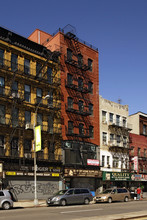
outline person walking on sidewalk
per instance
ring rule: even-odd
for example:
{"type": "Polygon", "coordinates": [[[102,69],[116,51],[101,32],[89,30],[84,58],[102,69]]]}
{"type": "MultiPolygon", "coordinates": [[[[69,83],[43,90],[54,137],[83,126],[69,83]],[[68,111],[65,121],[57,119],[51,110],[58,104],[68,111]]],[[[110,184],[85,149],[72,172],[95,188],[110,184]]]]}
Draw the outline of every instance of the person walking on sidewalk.
{"type": "Polygon", "coordinates": [[[139,186],[137,189],[137,200],[141,200],[140,199],[141,190],[139,186]]]}

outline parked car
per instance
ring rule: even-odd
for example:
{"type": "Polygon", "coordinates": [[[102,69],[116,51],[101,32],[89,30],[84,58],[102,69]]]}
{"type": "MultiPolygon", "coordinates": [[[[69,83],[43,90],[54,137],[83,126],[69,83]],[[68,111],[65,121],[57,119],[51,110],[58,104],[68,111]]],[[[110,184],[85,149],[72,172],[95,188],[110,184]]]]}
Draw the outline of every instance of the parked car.
{"type": "Polygon", "coordinates": [[[60,205],[64,206],[68,204],[89,204],[89,202],[93,200],[93,197],[89,189],[85,188],[71,188],[69,189],[61,190],[57,192],[57,193],[50,197],[46,200],[47,206],[54,205],[60,205]]]}
{"type": "Polygon", "coordinates": [[[99,194],[98,194],[94,197],[94,201],[97,202],[107,202],[111,203],[113,201],[123,201],[128,202],[130,198],[130,192],[125,188],[111,188],[107,189],[103,192],[99,194]]]}
{"type": "Polygon", "coordinates": [[[11,192],[8,190],[0,190],[0,208],[4,208],[2,209],[7,210],[13,207],[13,200],[11,192]]]}

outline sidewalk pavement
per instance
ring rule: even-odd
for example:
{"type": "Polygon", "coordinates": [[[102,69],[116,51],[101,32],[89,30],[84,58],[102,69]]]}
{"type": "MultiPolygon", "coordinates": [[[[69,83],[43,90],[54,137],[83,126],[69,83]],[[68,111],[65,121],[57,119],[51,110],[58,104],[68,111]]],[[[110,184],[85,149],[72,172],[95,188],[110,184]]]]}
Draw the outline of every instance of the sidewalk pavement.
{"type": "MultiPolygon", "coordinates": [[[[21,200],[17,202],[14,202],[14,208],[18,207],[25,208],[29,208],[33,207],[31,208],[36,207],[46,207],[47,205],[46,204],[46,200],[38,200],[38,205],[35,206],[34,204],[34,200],[21,200]]],[[[140,200],[142,201],[147,201],[147,197],[142,199],[140,200]]],[[[95,204],[94,203],[92,200],[91,204],[95,204]]]]}

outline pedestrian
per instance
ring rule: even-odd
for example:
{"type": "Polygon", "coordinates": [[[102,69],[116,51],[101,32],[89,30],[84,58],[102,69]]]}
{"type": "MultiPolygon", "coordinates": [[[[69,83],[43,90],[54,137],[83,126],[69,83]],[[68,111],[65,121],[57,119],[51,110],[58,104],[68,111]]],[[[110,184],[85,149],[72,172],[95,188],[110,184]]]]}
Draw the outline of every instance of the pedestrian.
{"type": "Polygon", "coordinates": [[[137,200],[141,200],[140,199],[141,190],[139,186],[137,189],[137,200]]]}

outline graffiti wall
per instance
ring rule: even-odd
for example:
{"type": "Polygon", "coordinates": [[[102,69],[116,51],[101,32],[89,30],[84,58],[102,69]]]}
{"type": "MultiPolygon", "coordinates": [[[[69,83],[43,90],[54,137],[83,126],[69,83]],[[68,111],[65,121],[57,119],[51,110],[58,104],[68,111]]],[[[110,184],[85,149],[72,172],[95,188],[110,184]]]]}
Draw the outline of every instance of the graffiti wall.
{"type": "MultiPolygon", "coordinates": [[[[18,198],[18,200],[34,199],[34,181],[32,180],[27,181],[23,180],[8,180],[8,186],[11,187],[12,187],[16,197],[18,198]]],[[[59,190],[59,181],[39,181],[38,179],[37,184],[37,198],[40,199],[48,199],[46,198],[52,195],[59,190]]]]}

